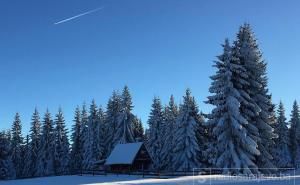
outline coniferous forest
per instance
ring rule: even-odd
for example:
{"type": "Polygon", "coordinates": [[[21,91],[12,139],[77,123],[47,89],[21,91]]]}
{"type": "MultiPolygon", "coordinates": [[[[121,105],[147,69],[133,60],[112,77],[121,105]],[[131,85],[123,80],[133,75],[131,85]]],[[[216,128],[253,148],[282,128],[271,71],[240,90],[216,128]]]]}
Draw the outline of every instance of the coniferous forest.
{"type": "Polygon", "coordinates": [[[71,131],[67,129],[64,117],[63,108],[59,108],[56,114],[52,115],[48,110],[42,115],[37,109],[33,111],[29,133],[22,135],[22,123],[19,113],[16,113],[10,130],[0,132],[0,179],[11,179],[73,174],[77,169],[93,169],[98,162],[106,159],[116,145],[120,143],[145,142],[153,161],[152,170],[167,171],[191,170],[195,168],[222,168],[221,173],[240,174],[268,174],[280,171],[284,168],[296,168],[300,166],[300,119],[299,106],[295,100],[289,121],[287,119],[283,102],[274,103],[268,87],[267,64],[264,60],[256,38],[249,24],[243,24],[238,31],[235,40],[231,43],[227,38],[222,45],[223,50],[213,63],[216,73],[210,77],[211,81],[209,89],[210,94],[204,102],[214,107],[209,113],[202,113],[190,89],[186,90],[181,104],[177,104],[172,94],[168,103],[164,106],[159,97],[154,97],[146,129],[137,115],[131,113],[134,107],[129,89],[126,85],[120,93],[114,90],[104,109],[93,100],[89,106],[84,104],[75,108],[71,131]]]}

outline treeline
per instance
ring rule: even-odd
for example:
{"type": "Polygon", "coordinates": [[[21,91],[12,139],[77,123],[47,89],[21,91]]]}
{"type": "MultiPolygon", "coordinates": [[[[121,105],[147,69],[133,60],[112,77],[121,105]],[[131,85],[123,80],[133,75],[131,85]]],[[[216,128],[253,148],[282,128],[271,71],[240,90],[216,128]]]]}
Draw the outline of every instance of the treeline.
{"type": "Polygon", "coordinates": [[[207,104],[213,105],[213,110],[208,114],[201,113],[196,102],[189,89],[187,89],[181,104],[177,105],[172,95],[168,104],[164,107],[158,97],[154,98],[148,121],[148,129],[144,131],[141,120],[136,116],[132,114],[133,105],[129,90],[126,85],[120,95],[116,90],[110,98],[105,109],[101,109],[93,100],[88,111],[85,105],[76,108],[71,133],[70,142],[62,111],[60,108],[53,121],[49,111],[46,112],[42,121],[37,110],[33,113],[30,132],[24,139],[21,133],[21,123],[19,114],[16,114],[12,129],[8,132],[0,132],[0,179],[7,179],[69,174],[76,169],[91,169],[106,159],[117,143],[129,143],[139,141],[145,141],[148,150],[153,160],[152,169],[162,171],[192,170],[194,168],[221,168],[223,173],[241,174],[273,173],[284,168],[300,166],[300,123],[299,106],[295,100],[290,121],[286,120],[284,107],[282,102],[279,103],[276,114],[276,106],[272,103],[271,94],[268,89],[267,67],[249,24],[244,24],[239,30],[236,39],[231,45],[227,39],[223,45],[223,53],[218,57],[213,66],[217,69],[216,74],[211,77],[212,82],[209,90],[211,94],[206,100],[207,104]]]}
{"type": "Polygon", "coordinates": [[[93,169],[96,163],[104,159],[106,159],[116,144],[135,142],[144,140],[144,132],[141,120],[136,116],[132,114],[132,102],[128,87],[125,86],[121,95],[115,91],[109,100],[105,112],[93,99],[88,111],[85,105],[76,108],[74,115],[74,123],[72,127],[70,142],[68,136],[68,132],[61,107],[53,119],[48,109],[41,121],[37,108],[32,115],[30,133],[24,138],[21,133],[22,126],[19,114],[17,113],[14,119],[11,130],[7,132],[1,132],[0,137],[0,179],[7,179],[37,177],[55,175],[63,175],[70,174],[73,170],[88,169],[93,169]]]}

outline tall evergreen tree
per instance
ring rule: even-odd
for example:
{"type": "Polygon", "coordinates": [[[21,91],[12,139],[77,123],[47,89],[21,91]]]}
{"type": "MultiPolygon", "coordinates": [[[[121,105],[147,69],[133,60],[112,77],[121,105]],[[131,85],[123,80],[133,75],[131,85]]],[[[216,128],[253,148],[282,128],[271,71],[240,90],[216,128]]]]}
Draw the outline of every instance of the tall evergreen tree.
{"type": "Polygon", "coordinates": [[[83,152],[83,142],[82,131],[81,133],[82,127],[81,112],[79,107],[77,107],[75,111],[74,120],[73,119],[74,124],[72,127],[71,144],[72,142],[70,158],[71,159],[70,164],[71,172],[77,172],[73,170],[77,170],[81,169],[82,163],[82,159],[83,155],[82,150],[83,152]]]}
{"type": "Polygon", "coordinates": [[[36,108],[32,116],[32,119],[30,131],[30,148],[31,152],[30,157],[30,165],[27,166],[31,166],[30,167],[28,176],[34,177],[32,176],[37,176],[38,166],[38,155],[40,151],[41,128],[40,119],[39,113],[36,108]]]}
{"type": "Polygon", "coordinates": [[[93,151],[94,137],[95,125],[96,127],[98,123],[97,106],[94,100],[93,100],[91,105],[90,106],[90,115],[89,113],[87,124],[84,133],[84,146],[83,144],[84,150],[83,165],[85,169],[91,169],[93,166],[95,161],[93,151]]]}
{"type": "Polygon", "coordinates": [[[115,143],[113,142],[119,121],[119,117],[121,110],[121,98],[119,94],[115,91],[114,91],[108,102],[107,107],[106,115],[105,119],[105,123],[107,130],[106,129],[107,134],[107,138],[105,142],[107,147],[106,150],[105,155],[106,157],[109,156],[115,145],[115,143]]]}
{"type": "Polygon", "coordinates": [[[41,137],[41,145],[39,149],[38,158],[38,165],[37,176],[45,176],[54,175],[55,171],[54,170],[54,155],[53,155],[55,151],[55,141],[53,124],[53,120],[51,119],[51,115],[49,111],[50,110],[47,110],[44,117],[43,121],[43,125],[41,137]]]}
{"type": "Polygon", "coordinates": [[[98,119],[97,136],[98,142],[96,143],[96,147],[97,147],[95,151],[99,153],[96,153],[96,159],[99,160],[105,159],[105,142],[107,135],[105,132],[106,131],[105,124],[105,114],[102,108],[100,107],[98,110],[98,119]]]}
{"type": "Polygon", "coordinates": [[[85,132],[84,138],[84,155],[83,164],[86,169],[90,169],[93,168],[94,164],[101,159],[104,153],[104,144],[103,146],[104,140],[104,127],[103,129],[104,121],[104,114],[102,110],[103,109],[98,110],[97,106],[94,100],[93,100],[91,105],[90,108],[90,114],[88,118],[87,132],[85,132]]]}
{"type": "Polygon", "coordinates": [[[16,113],[12,126],[11,132],[12,136],[11,145],[11,156],[14,166],[16,170],[16,174],[17,178],[21,177],[22,175],[22,171],[24,166],[24,162],[22,159],[22,152],[23,138],[21,132],[22,127],[19,113],[16,113]]]}
{"type": "Polygon", "coordinates": [[[252,169],[257,167],[255,163],[255,156],[259,155],[260,153],[257,148],[257,144],[254,139],[250,136],[248,130],[249,124],[246,116],[241,109],[241,105],[246,103],[249,98],[249,96],[246,91],[243,91],[242,87],[249,82],[245,81],[248,77],[245,69],[236,58],[232,56],[231,48],[227,39],[223,45],[224,49],[223,54],[218,57],[218,61],[216,61],[214,67],[216,67],[217,71],[215,75],[211,77],[213,81],[209,90],[213,95],[208,97],[207,103],[216,106],[208,116],[209,120],[207,124],[212,126],[212,131],[214,136],[217,140],[216,146],[218,151],[216,155],[215,164],[218,167],[223,169],[223,173],[237,173],[252,174],[252,169]]]}
{"type": "Polygon", "coordinates": [[[241,109],[242,113],[248,121],[247,129],[249,133],[252,138],[258,145],[258,150],[260,151],[260,155],[256,157],[256,162],[261,172],[266,173],[271,173],[275,167],[272,163],[272,157],[269,150],[269,147],[275,136],[273,128],[271,126],[270,119],[269,119],[272,114],[269,110],[272,105],[271,99],[269,94],[268,94],[266,70],[266,63],[262,59],[262,55],[259,49],[258,45],[251,28],[249,24],[244,24],[240,29],[237,35],[237,39],[234,43],[233,50],[233,55],[238,59],[240,63],[246,70],[247,76],[247,84],[244,84],[243,89],[249,96],[247,102],[243,101],[241,105],[241,109]],[[271,170],[266,170],[268,168],[271,170]]]}
{"type": "Polygon", "coordinates": [[[279,168],[283,168],[290,167],[291,165],[291,154],[289,150],[289,144],[288,129],[286,121],[285,112],[285,110],[282,102],[280,102],[277,112],[278,116],[277,121],[275,128],[275,132],[278,136],[279,137],[275,139],[275,143],[276,143],[273,153],[274,158],[276,166],[279,168]]]}
{"type": "Polygon", "coordinates": [[[133,131],[133,122],[134,116],[131,112],[133,108],[131,95],[127,86],[125,86],[123,90],[123,92],[121,96],[121,110],[118,117],[118,122],[115,135],[114,134],[113,144],[114,146],[119,143],[131,143],[135,141],[133,131]]]}
{"type": "Polygon", "coordinates": [[[22,151],[23,155],[22,159],[24,162],[24,166],[22,170],[22,177],[24,178],[31,177],[31,168],[30,170],[31,164],[31,149],[29,135],[26,136],[25,145],[23,147],[23,153],[22,151]]]}
{"type": "Polygon", "coordinates": [[[12,161],[10,153],[11,153],[11,145],[9,135],[11,133],[0,132],[0,180],[4,180],[15,179],[16,177],[16,173],[14,165],[12,161]]]}
{"type": "Polygon", "coordinates": [[[150,113],[149,120],[148,119],[149,131],[149,136],[147,143],[147,147],[151,156],[153,160],[153,168],[156,170],[162,170],[164,166],[163,167],[162,150],[164,141],[163,140],[163,134],[164,127],[163,129],[164,124],[164,120],[161,102],[159,98],[155,97],[153,100],[152,109],[150,113]]]}
{"type": "Polygon", "coordinates": [[[69,151],[69,144],[68,135],[67,137],[68,132],[66,127],[63,113],[61,108],[59,108],[57,115],[56,113],[55,124],[55,128],[54,132],[55,142],[54,161],[54,166],[55,174],[58,175],[62,175],[69,174],[69,164],[70,160],[69,151]]]}
{"type": "Polygon", "coordinates": [[[164,112],[164,121],[167,129],[165,131],[164,140],[165,144],[163,146],[163,154],[165,154],[164,158],[165,168],[168,170],[172,170],[173,156],[173,150],[175,146],[174,133],[175,135],[176,127],[176,122],[178,114],[179,114],[177,105],[175,103],[173,95],[171,95],[168,106],[165,107],[164,112]]]}
{"type": "Polygon", "coordinates": [[[84,170],[87,166],[87,162],[90,157],[90,153],[86,152],[91,150],[87,150],[87,149],[89,145],[90,147],[89,140],[90,140],[89,135],[89,130],[88,126],[89,118],[88,113],[86,108],[86,104],[84,103],[82,107],[81,117],[82,127],[81,131],[82,139],[81,143],[82,145],[82,168],[84,168],[84,170]]]}
{"type": "Polygon", "coordinates": [[[187,89],[184,97],[184,101],[180,108],[178,117],[176,123],[176,130],[174,136],[174,141],[175,145],[173,150],[174,154],[173,161],[173,169],[182,170],[192,170],[195,168],[201,167],[198,156],[200,152],[200,150],[197,139],[196,134],[196,127],[198,120],[198,109],[194,99],[191,95],[190,89],[187,89]]]}
{"type": "Polygon", "coordinates": [[[294,101],[293,106],[292,113],[291,111],[290,127],[289,131],[290,141],[290,146],[292,157],[292,162],[293,166],[298,168],[300,165],[300,118],[299,107],[297,101],[294,101]]]}

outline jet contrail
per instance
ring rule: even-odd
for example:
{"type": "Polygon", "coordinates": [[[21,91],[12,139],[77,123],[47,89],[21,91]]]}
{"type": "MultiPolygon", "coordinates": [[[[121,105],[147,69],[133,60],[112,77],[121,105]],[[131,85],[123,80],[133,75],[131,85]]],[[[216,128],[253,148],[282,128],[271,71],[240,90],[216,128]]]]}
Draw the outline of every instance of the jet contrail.
{"type": "Polygon", "coordinates": [[[90,14],[103,9],[105,7],[99,7],[101,8],[94,9],[80,14],[66,19],[62,20],[58,22],[54,23],[54,25],[56,25],[67,22],[74,19],[78,18],[85,15],[90,14]]]}

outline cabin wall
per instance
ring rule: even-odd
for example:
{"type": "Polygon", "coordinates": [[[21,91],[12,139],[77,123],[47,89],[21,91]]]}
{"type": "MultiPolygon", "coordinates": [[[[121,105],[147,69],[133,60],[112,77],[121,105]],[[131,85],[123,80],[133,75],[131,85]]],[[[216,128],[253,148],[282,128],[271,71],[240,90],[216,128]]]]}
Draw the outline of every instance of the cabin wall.
{"type": "Polygon", "coordinates": [[[115,164],[117,165],[112,165],[108,166],[108,171],[113,172],[122,173],[135,172],[139,171],[148,170],[150,166],[151,162],[152,161],[133,161],[135,162],[131,165],[126,165],[122,164],[124,165],[119,164],[121,165],[115,164]]]}

